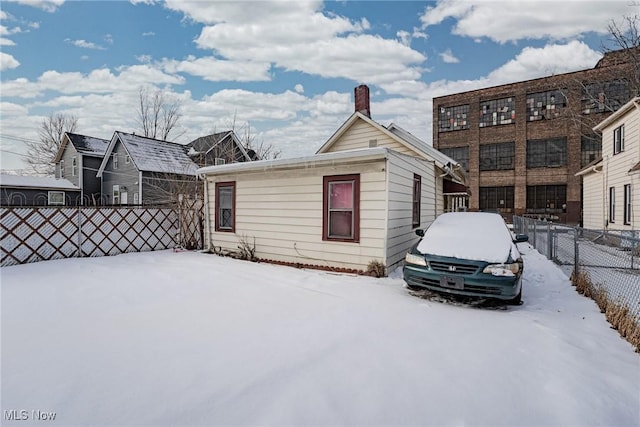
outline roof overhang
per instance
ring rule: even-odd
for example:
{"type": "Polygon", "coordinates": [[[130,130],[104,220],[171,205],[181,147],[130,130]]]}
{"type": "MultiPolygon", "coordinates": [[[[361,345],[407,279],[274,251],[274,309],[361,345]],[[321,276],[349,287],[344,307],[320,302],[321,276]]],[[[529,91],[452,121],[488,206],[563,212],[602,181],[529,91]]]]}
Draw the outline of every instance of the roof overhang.
{"type": "Polygon", "coordinates": [[[640,109],[640,97],[636,96],[612,114],[597,125],[593,127],[593,130],[602,132],[602,130],[635,108],[636,109],[640,109]]]}

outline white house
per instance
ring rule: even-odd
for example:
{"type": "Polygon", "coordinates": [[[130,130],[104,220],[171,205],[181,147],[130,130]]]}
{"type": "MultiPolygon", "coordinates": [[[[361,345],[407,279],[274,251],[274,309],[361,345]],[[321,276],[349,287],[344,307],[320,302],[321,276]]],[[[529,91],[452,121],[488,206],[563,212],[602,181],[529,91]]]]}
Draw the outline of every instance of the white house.
{"type": "Polygon", "coordinates": [[[368,88],[360,85],[356,90],[356,111],[320,149],[315,155],[289,159],[266,160],[205,167],[198,170],[205,182],[206,247],[235,250],[241,241],[255,242],[255,254],[259,259],[292,264],[353,270],[365,270],[371,261],[379,261],[389,270],[398,265],[417,238],[414,233],[415,229],[427,226],[444,208],[443,186],[458,191],[464,187],[464,173],[456,162],[395,125],[385,127],[370,119],[368,88]]]}
{"type": "Polygon", "coordinates": [[[640,97],[635,97],[606,119],[593,128],[602,133],[602,159],[592,163],[576,174],[583,177],[583,224],[585,228],[611,230],[640,230],[640,97]]]}

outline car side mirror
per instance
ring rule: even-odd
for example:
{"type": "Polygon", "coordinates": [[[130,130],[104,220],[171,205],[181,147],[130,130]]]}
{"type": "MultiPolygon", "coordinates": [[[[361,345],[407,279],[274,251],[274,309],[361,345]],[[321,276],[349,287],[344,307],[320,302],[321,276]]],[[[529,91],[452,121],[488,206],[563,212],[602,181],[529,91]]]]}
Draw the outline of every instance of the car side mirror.
{"type": "Polygon", "coordinates": [[[516,233],[515,238],[513,241],[516,243],[528,242],[529,239],[527,234],[517,234],[516,233]]]}
{"type": "Polygon", "coordinates": [[[424,230],[422,229],[416,229],[415,232],[416,235],[420,237],[424,237],[424,230]]]}

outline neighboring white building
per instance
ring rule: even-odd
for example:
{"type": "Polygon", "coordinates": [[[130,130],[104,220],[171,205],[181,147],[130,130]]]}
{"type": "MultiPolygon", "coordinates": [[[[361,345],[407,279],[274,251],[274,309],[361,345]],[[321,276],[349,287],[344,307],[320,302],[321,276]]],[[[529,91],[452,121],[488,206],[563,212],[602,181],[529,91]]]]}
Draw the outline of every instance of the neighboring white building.
{"type": "Polygon", "coordinates": [[[320,149],[315,155],[292,159],[267,160],[206,167],[197,171],[205,178],[206,232],[206,247],[236,250],[242,239],[255,246],[258,259],[301,265],[364,271],[372,260],[385,264],[388,271],[399,264],[412,244],[416,242],[415,229],[427,227],[444,209],[444,188],[459,192],[464,191],[464,172],[456,162],[397,126],[384,127],[369,118],[368,88],[361,86],[356,89],[356,111],[320,149]]]}
{"type": "Polygon", "coordinates": [[[583,227],[593,229],[616,230],[640,230],[640,97],[636,97],[599,124],[593,129],[602,133],[602,159],[587,166],[577,174],[583,176],[583,227]]]}

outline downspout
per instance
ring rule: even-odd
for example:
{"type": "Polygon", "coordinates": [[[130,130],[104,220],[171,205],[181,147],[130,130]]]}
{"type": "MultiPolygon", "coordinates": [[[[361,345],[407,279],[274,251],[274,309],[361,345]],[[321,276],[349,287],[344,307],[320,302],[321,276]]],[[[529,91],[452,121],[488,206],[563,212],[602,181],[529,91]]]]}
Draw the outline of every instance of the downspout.
{"type": "Polygon", "coordinates": [[[84,190],[83,179],[84,175],[83,164],[83,157],[79,152],[78,155],[78,163],[77,165],[78,181],[81,192],[81,196],[80,205],[84,205],[84,190]]]}
{"type": "Polygon", "coordinates": [[[204,180],[204,207],[205,213],[204,211],[205,221],[205,252],[211,252],[211,245],[210,222],[210,212],[209,203],[208,180],[206,175],[200,175],[200,178],[204,180]]]}
{"type": "Polygon", "coordinates": [[[141,205],[143,204],[143,195],[142,191],[143,187],[142,182],[142,171],[139,171],[138,187],[139,193],[138,203],[141,205]]]}

